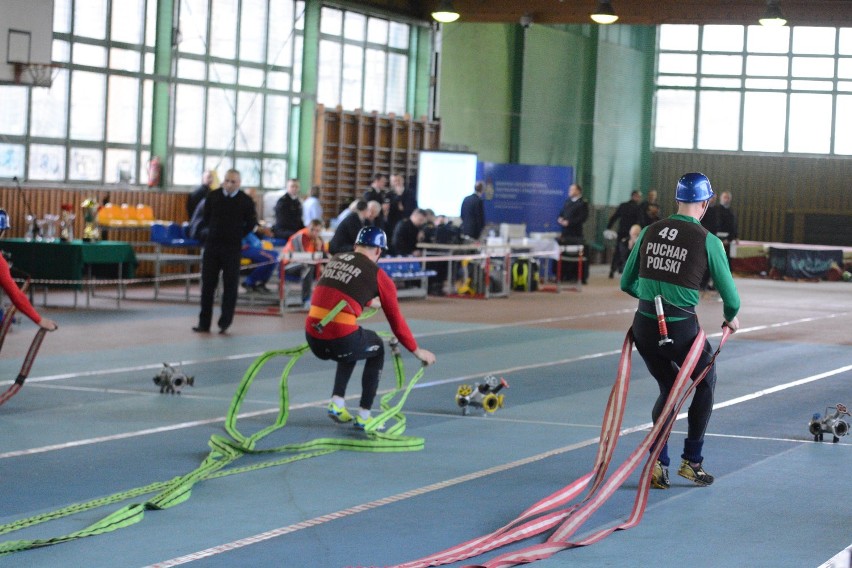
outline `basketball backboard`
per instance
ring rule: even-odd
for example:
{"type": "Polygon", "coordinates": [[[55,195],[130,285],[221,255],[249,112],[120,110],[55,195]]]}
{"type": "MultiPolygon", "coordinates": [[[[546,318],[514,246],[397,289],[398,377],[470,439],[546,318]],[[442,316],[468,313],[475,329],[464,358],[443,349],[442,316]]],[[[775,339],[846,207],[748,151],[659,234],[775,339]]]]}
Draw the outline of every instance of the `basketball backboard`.
{"type": "Polygon", "coordinates": [[[33,82],[27,73],[22,73],[22,67],[31,64],[50,64],[52,60],[52,40],[54,0],[0,0],[0,84],[19,83],[29,84],[33,82]]]}

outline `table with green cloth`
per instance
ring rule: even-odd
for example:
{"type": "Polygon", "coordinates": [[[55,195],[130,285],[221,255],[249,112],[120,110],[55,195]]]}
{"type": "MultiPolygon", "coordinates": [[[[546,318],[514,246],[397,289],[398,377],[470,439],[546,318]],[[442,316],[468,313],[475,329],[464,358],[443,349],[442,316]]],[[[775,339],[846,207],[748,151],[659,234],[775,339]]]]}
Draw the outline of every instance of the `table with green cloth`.
{"type": "MultiPolygon", "coordinates": [[[[118,302],[123,294],[123,280],[134,277],[137,260],[133,249],[129,243],[116,241],[85,242],[80,240],[65,242],[29,241],[18,238],[0,240],[0,248],[10,256],[10,263],[14,268],[28,275],[35,281],[53,280],[55,284],[48,282],[33,282],[37,285],[50,286],[72,286],[76,292],[85,282],[84,277],[89,280],[94,276],[117,280],[118,302]]],[[[87,286],[87,306],[94,286],[87,286]]]]}

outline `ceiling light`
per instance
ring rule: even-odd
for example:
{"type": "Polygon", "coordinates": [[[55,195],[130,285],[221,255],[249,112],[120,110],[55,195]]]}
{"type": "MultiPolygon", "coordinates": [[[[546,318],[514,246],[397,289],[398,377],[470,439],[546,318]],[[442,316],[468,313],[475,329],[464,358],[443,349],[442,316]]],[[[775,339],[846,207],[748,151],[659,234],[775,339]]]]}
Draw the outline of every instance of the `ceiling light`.
{"type": "Polygon", "coordinates": [[[787,21],[782,13],[777,0],[768,0],[766,10],[763,16],[760,18],[759,23],[764,26],[772,26],[777,27],[786,25],[787,21]]]}
{"type": "Polygon", "coordinates": [[[597,23],[602,24],[611,24],[618,20],[618,18],[611,4],[608,0],[603,0],[599,2],[596,12],[591,14],[591,19],[597,23]]]}
{"type": "Polygon", "coordinates": [[[443,23],[450,23],[459,19],[460,15],[453,7],[451,0],[442,0],[439,5],[438,8],[431,13],[432,18],[438,22],[443,23]]]}

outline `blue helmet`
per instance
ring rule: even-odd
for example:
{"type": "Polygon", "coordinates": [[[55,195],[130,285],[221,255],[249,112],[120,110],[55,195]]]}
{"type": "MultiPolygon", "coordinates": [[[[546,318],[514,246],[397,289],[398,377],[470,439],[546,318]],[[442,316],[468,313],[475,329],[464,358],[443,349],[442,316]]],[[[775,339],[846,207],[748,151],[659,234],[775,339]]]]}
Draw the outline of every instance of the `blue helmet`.
{"type": "Polygon", "coordinates": [[[387,236],[383,230],[374,226],[369,226],[361,229],[357,236],[354,244],[357,245],[379,248],[383,250],[387,250],[387,236]]]}
{"type": "Polygon", "coordinates": [[[7,213],[4,209],[0,209],[0,231],[6,230],[10,228],[9,218],[7,213]]]}
{"type": "Polygon", "coordinates": [[[689,203],[704,202],[715,196],[709,180],[703,173],[687,173],[678,180],[675,197],[676,201],[689,203]]]}

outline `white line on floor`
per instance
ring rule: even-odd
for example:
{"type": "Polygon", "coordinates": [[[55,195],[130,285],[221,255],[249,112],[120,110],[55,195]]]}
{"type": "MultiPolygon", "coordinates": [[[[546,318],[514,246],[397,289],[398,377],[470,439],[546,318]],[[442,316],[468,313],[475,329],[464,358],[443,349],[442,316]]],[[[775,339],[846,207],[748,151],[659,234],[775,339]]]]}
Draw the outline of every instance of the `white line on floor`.
{"type": "MultiPolygon", "coordinates": [[[[9,452],[0,453],[0,459],[24,455],[28,455],[105,442],[195,427],[224,421],[225,417],[187,422],[161,427],[92,438],[9,452]]],[[[569,363],[618,354],[621,350],[612,350],[544,363],[494,370],[473,375],[461,376],[418,384],[416,388],[423,388],[478,378],[487,374],[500,374],[569,363]]],[[[845,313],[805,318],[742,329],[736,333],[741,334],[768,329],[845,315],[845,313]]],[[[265,410],[254,411],[238,415],[239,419],[278,412],[278,407],[265,410]]],[[[315,401],[291,406],[292,409],[324,405],[326,401],[315,401]]],[[[787,387],[780,385],[766,391],[757,391],[767,394],[787,387]]],[[[216,360],[230,360],[242,358],[244,355],[224,357],[216,360]]],[[[79,374],[75,376],[87,376],[96,372],[79,374]]],[[[722,334],[719,332],[709,337],[715,337],[722,334]]],[[[162,365],[155,365],[150,368],[160,368],[162,365]]],[[[57,380],[46,377],[42,380],[57,380]]],[[[817,380],[825,377],[818,377],[810,380],[817,380]]],[[[809,382],[809,378],[800,380],[809,382]]],[[[679,419],[686,415],[681,414],[679,419]]],[[[74,376],[70,374],[66,378],[74,376]]]]}
{"type": "MultiPolygon", "coordinates": [[[[390,504],[504,471],[512,469],[547,458],[598,443],[599,437],[587,440],[508,463],[464,475],[338,511],[227,543],[154,564],[145,568],[164,568],[179,565],[209,557],[308,528],[390,504]]],[[[830,377],[851,370],[850,365],[787,383],[771,389],[766,389],[714,405],[714,409],[734,405],[761,397],[771,393],[830,377]]],[[[646,423],[620,430],[620,436],[650,428],[653,423],[646,423]]],[[[680,413],[678,419],[686,418],[686,413],[680,413]]]]}

